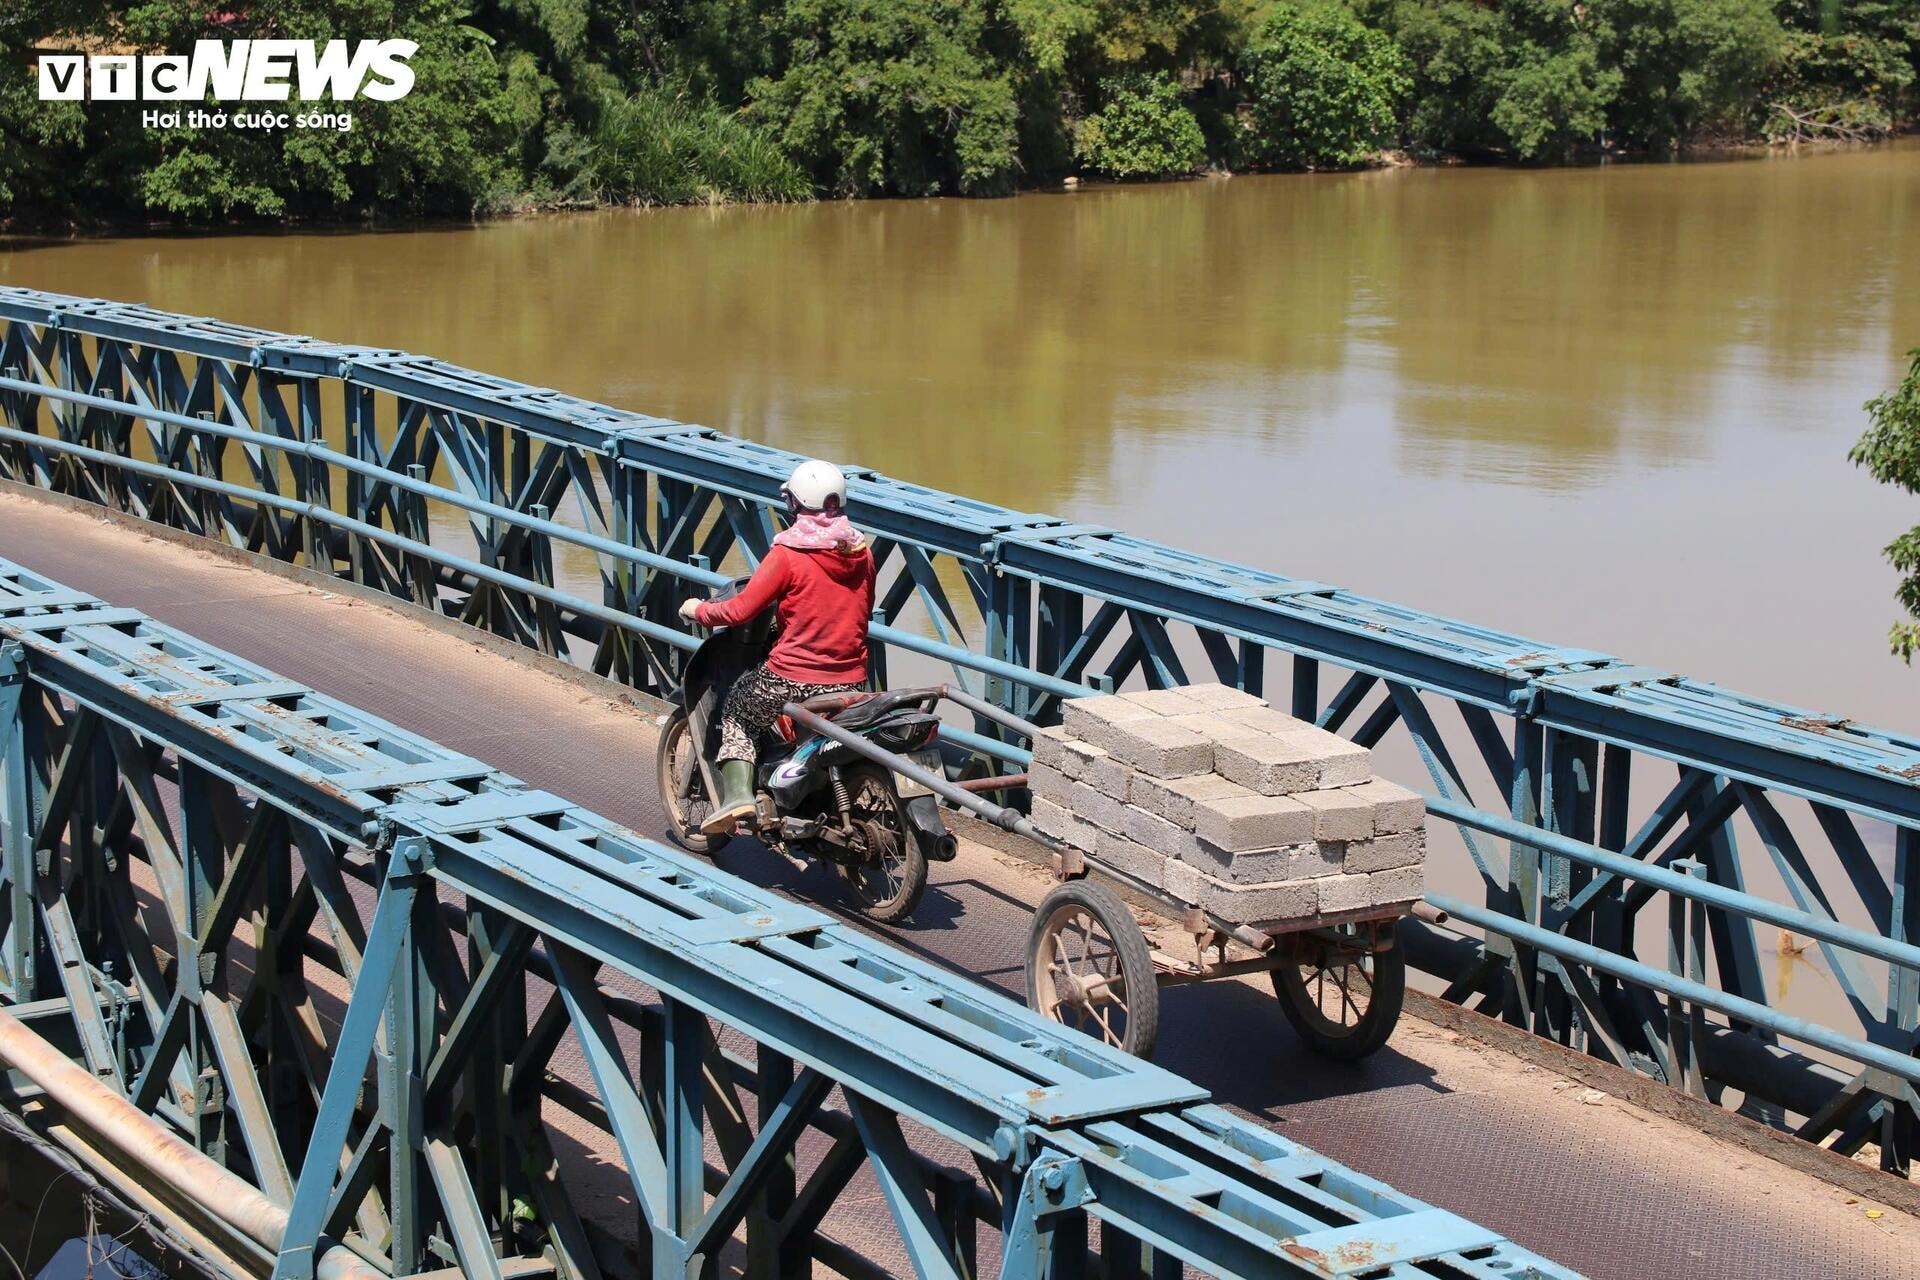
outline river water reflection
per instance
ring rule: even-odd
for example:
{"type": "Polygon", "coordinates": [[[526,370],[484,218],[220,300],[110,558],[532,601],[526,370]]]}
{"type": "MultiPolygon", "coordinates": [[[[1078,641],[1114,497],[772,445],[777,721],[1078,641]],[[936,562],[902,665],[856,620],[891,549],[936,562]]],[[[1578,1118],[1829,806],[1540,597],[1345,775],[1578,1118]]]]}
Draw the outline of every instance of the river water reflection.
{"type": "Polygon", "coordinates": [[[0,248],[0,280],[438,355],[481,369],[863,465],[1008,505],[1108,523],[1200,550],[1900,728],[1916,729],[1915,676],[1884,653],[1893,582],[1878,549],[1918,513],[1845,462],[1866,398],[1891,384],[1920,335],[1920,148],[1906,146],[1787,159],[1533,172],[1464,169],[1220,180],[978,201],[827,203],[805,208],[609,212],[452,230],[113,240],[0,248]]]}

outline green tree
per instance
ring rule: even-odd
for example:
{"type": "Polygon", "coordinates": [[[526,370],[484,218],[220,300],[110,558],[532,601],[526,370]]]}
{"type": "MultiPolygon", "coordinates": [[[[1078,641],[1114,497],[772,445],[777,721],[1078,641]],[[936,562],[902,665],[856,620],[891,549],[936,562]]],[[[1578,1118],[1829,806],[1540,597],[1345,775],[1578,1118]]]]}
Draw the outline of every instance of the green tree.
{"type": "Polygon", "coordinates": [[[843,195],[891,194],[994,193],[1011,190],[1018,170],[1016,88],[1007,66],[993,55],[989,40],[996,35],[987,6],[955,0],[786,0],[774,20],[779,74],[759,78],[750,87],[753,115],[773,128],[786,151],[810,171],[821,186],[843,195]]]}
{"type": "Polygon", "coordinates": [[[111,30],[112,14],[104,0],[13,0],[0,8],[0,213],[22,208],[73,206],[97,198],[110,183],[110,172],[96,162],[95,153],[103,147],[105,136],[82,102],[40,102],[34,53],[52,36],[77,43],[100,38],[111,30]]]}
{"type": "MultiPolygon", "coordinates": [[[[151,0],[128,7],[70,2],[29,6],[0,18],[0,42],[17,55],[0,64],[0,177],[17,211],[94,218],[158,214],[199,222],[244,217],[354,217],[377,210],[406,214],[469,213],[511,174],[505,141],[514,126],[514,102],[486,34],[468,25],[459,0],[261,0],[227,10],[190,0],[151,0]],[[141,52],[185,50],[197,39],[376,39],[399,36],[417,41],[414,91],[398,102],[319,103],[353,114],[352,131],[145,128],[139,102],[39,103],[30,50],[100,41],[141,52]]],[[[263,109],[249,104],[225,104],[230,112],[263,109]]]]}
{"type": "MultiPolygon", "coordinates": [[[[1911,494],[1920,494],[1920,347],[1909,353],[1911,365],[1897,388],[1865,404],[1870,426],[1849,452],[1850,461],[1865,468],[1876,480],[1899,487],[1911,494]]],[[[1890,650],[1909,664],[1920,645],[1920,525],[1889,542],[1884,552],[1889,562],[1902,576],[1894,594],[1912,620],[1894,622],[1889,633],[1890,650]]]]}
{"type": "Polygon", "coordinates": [[[1410,64],[1412,83],[1407,133],[1414,146],[1442,151],[1491,153],[1526,161],[1564,158],[1601,136],[1622,80],[1620,71],[1607,63],[1603,51],[1606,30],[1601,16],[1585,4],[1551,0],[1508,0],[1494,7],[1467,0],[1370,0],[1365,11],[1393,37],[1410,64]]]}
{"type": "Polygon", "coordinates": [[[1398,102],[1410,87],[1404,57],[1388,36],[1367,26],[1346,9],[1326,4],[1303,9],[1286,3],[1275,7],[1259,26],[1241,60],[1241,77],[1248,95],[1250,134],[1247,147],[1255,161],[1285,167],[1346,167],[1360,163],[1393,140],[1398,102]]]}
{"type": "Polygon", "coordinates": [[[1066,73],[1083,79],[1085,88],[1098,78],[1130,69],[1202,65],[1225,58],[1237,42],[1254,11],[1258,0],[1004,0],[1005,17],[1020,37],[1023,55],[1038,71],[1050,75],[1066,73]]]}
{"type": "Polygon", "coordinates": [[[1491,77],[1502,66],[1505,28],[1501,9],[1464,0],[1390,0],[1362,9],[1371,22],[1392,35],[1406,60],[1411,81],[1405,127],[1409,141],[1422,148],[1466,154],[1493,153],[1506,148],[1507,141],[1492,122],[1492,110],[1498,96],[1491,77]]]}
{"type": "Polygon", "coordinates": [[[1767,132],[1780,138],[1827,137],[1850,138],[1879,136],[1912,119],[1920,70],[1920,7],[1911,0],[1780,0],[1779,15],[1786,32],[1777,74],[1763,88],[1761,107],[1768,115],[1767,132]]]}
{"type": "Polygon", "coordinates": [[[1080,161],[1090,168],[1117,177],[1161,176],[1191,173],[1206,161],[1205,142],[1194,114],[1185,106],[1179,85],[1170,74],[1136,72],[1113,77],[1103,83],[1104,103],[1100,111],[1083,118],[1076,127],[1075,150],[1080,161]]]}
{"type": "Polygon", "coordinates": [[[1744,135],[1753,112],[1756,92],[1782,59],[1785,36],[1769,0],[1593,0],[1604,19],[1602,58],[1620,72],[1620,86],[1608,120],[1610,131],[1630,146],[1669,147],[1711,129],[1744,135]]]}
{"type": "MultiPolygon", "coordinates": [[[[1489,77],[1495,96],[1489,117],[1512,155],[1523,160],[1570,158],[1579,148],[1596,140],[1608,124],[1608,110],[1618,92],[1622,74],[1602,60],[1595,23],[1576,8],[1564,37],[1555,46],[1525,35],[1504,39],[1504,56],[1489,77]]],[[[1511,23],[1521,19],[1528,26],[1560,27],[1563,18],[1535,0],[1512,7],[1521,13],[1502,13],[1511,23]]]]}

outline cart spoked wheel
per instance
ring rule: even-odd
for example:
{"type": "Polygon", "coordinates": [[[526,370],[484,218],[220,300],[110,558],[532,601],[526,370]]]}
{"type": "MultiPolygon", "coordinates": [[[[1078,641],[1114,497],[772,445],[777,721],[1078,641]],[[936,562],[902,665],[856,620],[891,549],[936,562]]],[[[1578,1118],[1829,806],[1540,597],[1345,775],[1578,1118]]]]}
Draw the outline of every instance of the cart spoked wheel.
{"type": "Polygon", "coordinates": [[[892,775],[872,765],[859,765],[845,770],[850,796],[852,818],[865,852],[859,862],[837,862],[840,875],[865,917],[888,924],[905,918],[916,908],[927,885],[929,865],[924,851],[909,829],[892,775]]]}
{"type": "Polygon", "coordinates": [[[710,836],[702,832],[701,825],[713,809],[704,776],[698,765],[694,740],[684,711],[674,711],[662,727],[657,750],[657,781],[670,832],[674,840],[695,853],[711,855],[729,838],[710,836]]]}
{"type": "Polygon", "coordinates": [[[1398,945],[1372,953],[1349,926],[1336,931],[1353,940],[1350,946],[1303,936],[1297,957],[1271,971],[1275,989],[1288,1022],[1316,1053],[1350,1062],[1372,1054],[1386,1043],[1400,1015],[1405,995],[1405,958],[1398,945]]]}
{"type": "Polygon", "coordinates": [[[1102,885],[1076,880],[1057,886],[1040,902],[1030,934],[1025,967],[1028,1006],[1053,1020],[1082,1031],[1136,1056],[1151,1056],[1157,1034],[1158,988],[1146,940],[1134,917],[1117,895],[1102,885]]]}

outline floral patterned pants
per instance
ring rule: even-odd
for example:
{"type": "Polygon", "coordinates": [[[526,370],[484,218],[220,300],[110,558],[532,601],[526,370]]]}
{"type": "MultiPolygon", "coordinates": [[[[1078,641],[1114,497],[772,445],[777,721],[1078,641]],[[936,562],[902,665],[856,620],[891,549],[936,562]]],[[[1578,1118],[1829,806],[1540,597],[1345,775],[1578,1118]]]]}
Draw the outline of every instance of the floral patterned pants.
{"type": "Polygon", "coordinates": [[[730,689],[723,704],[720,723],[721,739],[717,754],[718,760],[755,760],[757,740],[781,713],[785,703],[831,694],[861,691],[861,684],[812,684],[794,681],[761,666],[744,674],[730,689]]]}

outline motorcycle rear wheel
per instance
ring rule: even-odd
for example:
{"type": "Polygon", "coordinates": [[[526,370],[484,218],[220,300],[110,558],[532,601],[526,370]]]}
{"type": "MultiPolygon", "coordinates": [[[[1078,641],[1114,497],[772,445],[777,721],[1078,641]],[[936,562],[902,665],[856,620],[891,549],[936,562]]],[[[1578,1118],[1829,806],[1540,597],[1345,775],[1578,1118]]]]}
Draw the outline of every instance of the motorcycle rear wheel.
{"type": "Polygon", "coordinates": [[[908,824],[892,775],[873,765],[857,765],[844,770],[855,822],[864,826],[868,847],[867,856],[856,862],[835,862],[841,876],[863,916],[888,924],[907,918],[917,906],[927,885],[929,865],[924,851],[908,824]]]}

